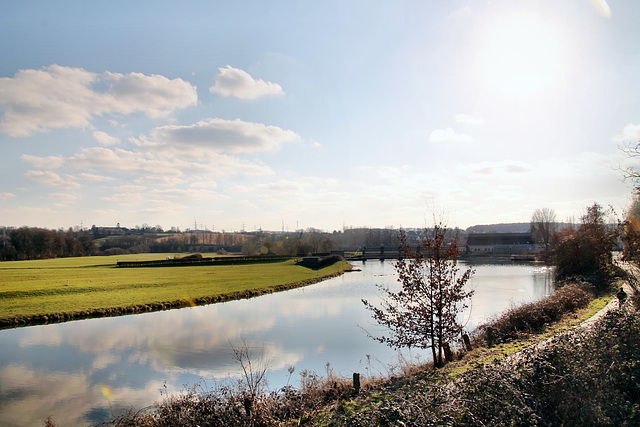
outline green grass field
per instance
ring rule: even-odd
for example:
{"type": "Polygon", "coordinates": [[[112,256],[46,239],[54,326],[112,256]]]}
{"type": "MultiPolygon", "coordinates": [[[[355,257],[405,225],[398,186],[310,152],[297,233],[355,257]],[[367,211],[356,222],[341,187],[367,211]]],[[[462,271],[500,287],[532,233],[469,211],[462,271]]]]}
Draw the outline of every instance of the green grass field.
{"type": "Polygon", "coordinates": [[[11,326],[13,321],[19,320],[18,324],[27,323],[42,323],[42,316],[66,314],[70,317],[94,317],[99,310],[112,309],[125,312],[132,307],[148,307],[152,309],[189,305],[196,301],[214,297],[236,298],[279,290],[285,285],[295,286],[316,281],[326,276],[336,275],[349,268],[349,264],[341,262],[317,271],[295,265],[293,260],[285,262],[228,266],[195,266],[136,268],[116,268],[117,261],[163,260],[168,255],[173,258],[176,254],[139,254],[102,257],[68,258],[51,260],[0,262],[0,326],[11,326]]]}

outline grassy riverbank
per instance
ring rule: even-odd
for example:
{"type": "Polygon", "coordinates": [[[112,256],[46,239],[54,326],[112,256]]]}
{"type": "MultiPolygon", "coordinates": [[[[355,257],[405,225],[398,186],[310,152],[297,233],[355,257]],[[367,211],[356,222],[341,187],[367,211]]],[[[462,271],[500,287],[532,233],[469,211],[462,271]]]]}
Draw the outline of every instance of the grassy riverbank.
{"type": "Polygon", "coordinates": [[[350,268],[350,264],[339,262],[319,270],[312,270],[295,264],[293,260],[275,263],[220,266],[189,266],[158,268],[116,268],[117,261],[141,261],[165,258],[168,254],[143,254],[122,256],[71,258],[48,260],[8,262],[0,263],[0,328],[81,318],[109,316],[216,302],[244,298],[310,284],[341,273],[350,268]]]}

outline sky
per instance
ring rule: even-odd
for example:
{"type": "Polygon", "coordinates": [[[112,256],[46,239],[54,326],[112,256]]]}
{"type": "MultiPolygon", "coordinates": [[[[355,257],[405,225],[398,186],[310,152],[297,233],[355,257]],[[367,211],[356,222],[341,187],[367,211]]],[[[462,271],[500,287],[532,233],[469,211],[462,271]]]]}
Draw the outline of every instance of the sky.
{"type": "Polygon", "coordinates": [[[632,183],[624,181],[620,168],[638,163],[621,149],[640,140],[640,2],[633,0],[502,1],[494,0],[408,1],[107,1],[0,1],[0,226],[28,226],[52,228],[143,225],[219,231],[320,229],[330,231],[351,227],[425,227],[437,213],[452,227],[529,221],[534,209],[553,208],[559,220],[579,217],[594,202],[613,207],[621,216],[630,200],[632,183]]]}

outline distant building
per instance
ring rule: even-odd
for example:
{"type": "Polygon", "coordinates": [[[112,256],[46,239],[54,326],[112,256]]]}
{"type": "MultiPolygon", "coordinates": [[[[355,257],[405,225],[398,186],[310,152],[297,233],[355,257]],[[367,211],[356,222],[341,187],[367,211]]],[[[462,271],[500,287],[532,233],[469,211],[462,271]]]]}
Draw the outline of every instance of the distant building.
{"type": "Polygon", "coordinates": [[[523,255],[532,255],[540,253],[542,247],[535,243],[532,237],[531,233],[472,233],[468,235],[466,247],[468,256],[500,256],[523,255]]]}
{"type": "Polygon", "coordinates": [[[96,227],[95,225],[91,227],[91,231],[95,239],[96,238],[112,236],[118,236],[127,234],[128,230],[127,228],[122,227],[121,228],[119,224],[115,227],[96,227]]]}

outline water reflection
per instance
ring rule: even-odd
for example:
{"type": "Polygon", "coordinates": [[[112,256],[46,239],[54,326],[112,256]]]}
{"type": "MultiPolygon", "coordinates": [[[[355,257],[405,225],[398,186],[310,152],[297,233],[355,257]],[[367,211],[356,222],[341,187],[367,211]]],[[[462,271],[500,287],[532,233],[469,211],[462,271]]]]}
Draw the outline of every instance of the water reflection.
{"type": "MultiPolygon", "coordinates": [[[[62,425],[84,425],[100,422],[128,407],[144,407],[161,398],[161,392],[175,393],[202,380],[222,379],[237,375],[239,371],[231,347],[245,343],[270,362],[270,388],[279,388],[288,381],[288,366],[295,366],[298,373],[305,368],[324,375],[327,364],[337,373],[347,376],[356,371],[368,374],[386,373],[389,365],[399,360],[397,353],[366,336],[380,332],[359,300],[363,298],[373,302],[379,298],[377,285],[393,287],[397,285],[392,262],[369,261],[355,266],[361,270],[316,285],[252,299],[162,312],[112,318],[86,320],[59,324],[0,331],[0,419],[3,425],[39,425],[50,415],[62,425]]],[[[476,290],[467,327],[471,328],[513,304],[536,300],[551,292],[549,272],[539,266],[506,264],[502,265],[478,265],[470,285],[476,290]]],[[[429,358],[428,352],[413,351],[404,353],[405,358],[429,358]]]]}

